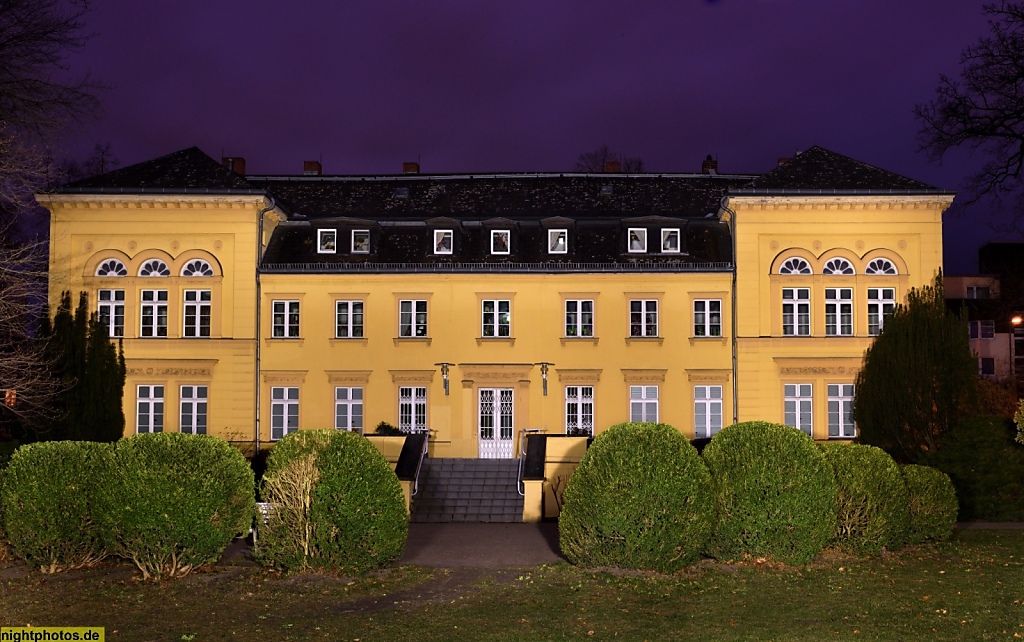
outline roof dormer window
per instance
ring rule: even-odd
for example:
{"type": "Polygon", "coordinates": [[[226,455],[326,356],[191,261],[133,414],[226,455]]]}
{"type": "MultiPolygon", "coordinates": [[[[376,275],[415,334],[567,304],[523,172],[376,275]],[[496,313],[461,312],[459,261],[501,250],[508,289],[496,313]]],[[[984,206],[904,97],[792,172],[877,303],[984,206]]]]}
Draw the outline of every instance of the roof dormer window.
{"type": "Polygon", "coordinates": [[[318,253],[322,254],[327,253],[331,254],[336,253],[337,237],[337,231],[334,229],[322,229],[318,231],[318,253]]]}
{"type": "Polygon", "coordinates": [[[353,230],[351,233],[351,252],[354,254],[368,254],[370,251],[370,230],[353,230]]]}
{"type": "Polygon", "coordinates": [[[453,252],[453,230],[434,230],[433,235],[434,238],[433,243],[434,248],[433,253],[436,255],[451,255],[453,252]]]}
{"type": "Polygon", "coordinates": [[[567,249],[568,229],[550,229],[548,232],[548,254],[567,254],[567,249]]]}
{"type": "Polygon", "coordinates": [[[680,238],[680,228],[663,228],[661,231],[661,253],[678,253],[681,251],[680,238]]]}
{"type": "Polygon", "coordinates": [[[490,251],[492,255],[509,255],[511,246],[510,237],[510,230],[491,230],[490,251]]]}
{"type": "Polygon", "coordinates": [[[627,232],[627,248],[629,253],[647,253],[647,230],[643,228],[629,228],[627,232]]]}

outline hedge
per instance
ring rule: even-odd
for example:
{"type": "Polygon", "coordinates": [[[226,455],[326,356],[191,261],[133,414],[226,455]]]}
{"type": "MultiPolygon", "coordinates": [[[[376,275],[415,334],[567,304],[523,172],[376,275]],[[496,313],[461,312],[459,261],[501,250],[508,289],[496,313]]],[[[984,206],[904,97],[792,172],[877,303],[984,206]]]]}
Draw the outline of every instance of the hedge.
{"type": "Polygon", "coordinates": [[[559,519],[560,548],[572,564],[589,567],[606,566],[672,572],[686,566],[698,558],[711,532],[715,519],[715,503],[710,488],[711,479],[707,468],[690,442],[671,425],[651,423],[625,423],[611,427],[596,438],[568,482],[559,519]]]}
{"type": "Polygon", "coordinates": [[[724,560],[752,557],[772,558],[789,563],[806,563],[816,556],[833,535],[836,517],[836,504],[834,476],[821,451],[805,433],[787,426],[756,421],[731,425],[718,432],[704,450],[702,455],[710,471],[720,517],[712,533],[706,551],[710,556],[724,560]]]}
{"type": "Polygon", "coordinates": [[[835,474],[837,499],[837,516],[834,543],[841,549],[860,554],[876,554],[885,549],[892,550],[900,548],[905,542],[910,520],[907,489],[900,469],[889,454],[877,447],[859,444],[830,443],[822,445],[822,449],[835,474]]]}
{"type": "Polygon", "coordinates": [[[265,564],[285,570],[318,569],[358,575],[385,566],[403,555],[408,532],[408,514],[400,482],[380,452],[363,436],[348,431],[307,429],[291,433],[275,444],[269,457],[261,488],[261,495],[271,506],[266,522],[258,528],[257,559],[265,564]]]}
{"type": "Polygon", "coordinates": [[[94,517],[98,505],[106,501],[104,495],[108,485],[102,482],[113,474],[112,447],[108,444],[60,441],[24,445],[14,452],[7,467],[0,497],[0,512],[3,516],[7,539],[14,554],[47,573],[95,564],[109,554],[111,545],[108,531],[94,517]]]}
{"type": "Polygon", "coordinates": [[[958,504],[955,489],[948,475],[934,468],[917,465],[907,465],[901,467],[908,493],[909,525],[906,539],[908,544],[915,544],[948,540],[952,534],[957,520],[958,504]]]}
{"type": "Polygon", "coordinates": [[[6,560],[11,555],[9,542],[7,536],[4,524],[3,499],[4,478],[6,469],[4,466],[0,466],[0,561],[6,560]]]}
{"type": "Polygon", "coordinates": [[[133,560],[146,579],[184,575],[199,566],[216,561],[230,542],[251,527],[255,511],[253,472],[243,455],[227,442],[212,436],[175,433],[148,433],[125,438],[115,444],[114,457],[117,474],[112,480],[111,501],[99,517],[113,532],[117,554],[133,560]]]}

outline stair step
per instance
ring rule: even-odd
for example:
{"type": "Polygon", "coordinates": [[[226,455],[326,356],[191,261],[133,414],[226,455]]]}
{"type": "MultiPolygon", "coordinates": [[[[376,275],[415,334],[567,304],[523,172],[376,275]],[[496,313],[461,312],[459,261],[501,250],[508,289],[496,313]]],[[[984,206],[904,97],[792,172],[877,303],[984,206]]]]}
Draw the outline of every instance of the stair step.
{"type": "Polygon", "coordinates": [[[418,522],[521,522],[524,499],[518,493],[517,484],[519,461],[515,459],[474,459],[428,458],[423,461],[417,494],[413,499],[411,520],[418,522]]]}

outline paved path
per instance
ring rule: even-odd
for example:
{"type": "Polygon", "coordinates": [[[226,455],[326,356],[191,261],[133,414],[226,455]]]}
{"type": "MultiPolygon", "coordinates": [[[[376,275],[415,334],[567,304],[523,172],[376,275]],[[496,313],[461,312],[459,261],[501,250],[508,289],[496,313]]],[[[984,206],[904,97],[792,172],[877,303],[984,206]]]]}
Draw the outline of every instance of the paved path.
{"type": "Polygon", "coordinates": [[[523,523],[410,523],[405,552],[399,563],[431,567],[455,568],[460,567],[493,568],[540,565],[564,561],[558,547],[558,523],[527,524],[523,523]]]}

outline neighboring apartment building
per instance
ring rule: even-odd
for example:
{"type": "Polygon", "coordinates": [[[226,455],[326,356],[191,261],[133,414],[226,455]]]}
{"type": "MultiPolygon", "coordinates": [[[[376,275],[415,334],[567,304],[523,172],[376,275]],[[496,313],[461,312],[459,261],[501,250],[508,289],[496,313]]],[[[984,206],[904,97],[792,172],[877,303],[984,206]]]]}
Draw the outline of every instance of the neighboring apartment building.
{"type": "Polygon", "coordinates": [[[853,437],[853,384],[865,349],[910,288],[929,284],[941,266],[941,217],[954,195],[816,147],[761,175],[723,175],[709,158],[700,173],[624,174],[535,173],[422,175],[415,163],[387,176],[324,176],[314,161],[296,176],[246,176],[241,158],[218,163],[194,148],[91,178],[38,198],[51,212],[51,302],[64,290],[84,290],[113,337],[123,337],[128,368],[125,402],[127,431],[204,432],[260,448],[301,427],[371,430],[382,420],[407,431],[429,430],[432,457],[513,457],[522,430],[534,428],[557,434],[592,434],[622,421],[662,421],[692,438],[707,437],[731,422],[759,419],[787,423],[821,439],[853,437]]]}

